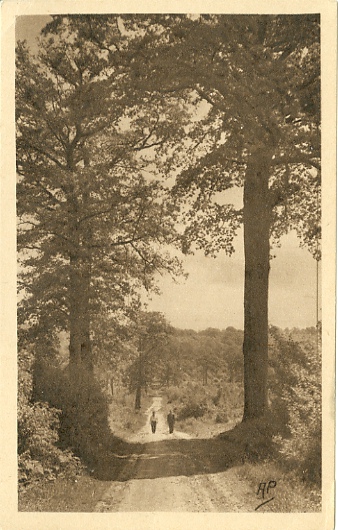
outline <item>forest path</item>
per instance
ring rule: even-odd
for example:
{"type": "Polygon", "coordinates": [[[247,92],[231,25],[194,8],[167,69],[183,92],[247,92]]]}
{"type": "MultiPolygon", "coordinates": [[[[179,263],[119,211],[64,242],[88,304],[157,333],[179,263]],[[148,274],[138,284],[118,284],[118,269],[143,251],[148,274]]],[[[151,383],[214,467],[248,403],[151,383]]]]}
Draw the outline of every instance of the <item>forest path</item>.
{"type": "Polygon", "coordinates": [[[142,451],[134,454],[130,454],[117,479],[111,482],[102,499],[97,503],[95,511],[102,512],[151,512],[156,511],[179,512],[253,512],[257,503],[256,492],[237,474],[236,467],[227,467],[227,456],[224,452],[224,442],[213,439],[193,439],[185,433],[176,431],[169,435],[166,419],[166,411],[163,406],[161,397],[155,397],[152,404],[145,413],[146,423],[139,432],[127,441],[131,443],[141,443],[142,451]],[[156,433],[151,433],[150,418],[152,410],[156,411],[158,418],[156,433]]]}
{"type": "Polygon", "coordinates": [[[189,434],[175,430],[170,435],[166,417],[170,409],[163,406],[163,398],[159,396],[155,396],[152,403],[145,412],[146,422],[140,431],[135,435],[128,438],[128,441],[134,443],[145,443],[173,439],[190,439],[191,437],[189,434]],[[151,432],[150,419],[153,410],[155,410],[158,421],[155,434],[151,432]]]}

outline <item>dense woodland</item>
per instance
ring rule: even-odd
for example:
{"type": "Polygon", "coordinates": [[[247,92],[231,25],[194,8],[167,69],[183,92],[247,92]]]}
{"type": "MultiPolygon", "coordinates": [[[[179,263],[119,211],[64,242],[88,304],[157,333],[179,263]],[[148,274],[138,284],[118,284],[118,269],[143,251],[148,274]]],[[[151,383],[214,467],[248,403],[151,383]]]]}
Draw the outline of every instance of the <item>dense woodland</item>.
{"type": "MultiPolygon", "coordinates": [[[[242,435],[253,438],[259,424],[268,445],[288,459],[299,459],[302,454],[301,474],[320,484],[320,328],[281,330],[268,326],[268,282],[272,249],[282,235],[293,229],[316,260],[320,260],[320,81],[319,18],[315,15],[284,16],[206,15],[195,17],[182,15],[54,16],[41,32],[38,56],[32,56],[24,42],[18,42],[16,80],[18,257],[20,262],[18,322],[19,400],[19,458],[20,480],[23,484],[37,477],[52,477],[98,459],[101,446],[110,437],[109,418],[116,392],[132,393],[138,411],[147,392],[156,389],[166,394],[181,419],[211,417],[225,429],[241,423],[242,435]],[[141,289],[156,292],[158,274],[185,275],[179,256],[201,248],[207,256],[234,252],[233,239],[242,222],[244,227],[245,271],[243,332],[232,328],[199,331],[174,329],[160,313],[147,313],[139,300],[141,289]],[[224,201],[222,193],[233,187],[243,188],[244,207],[239,210],[224,201]]],[[[260,454],[254,446],[251,455],[260,454]]]]}

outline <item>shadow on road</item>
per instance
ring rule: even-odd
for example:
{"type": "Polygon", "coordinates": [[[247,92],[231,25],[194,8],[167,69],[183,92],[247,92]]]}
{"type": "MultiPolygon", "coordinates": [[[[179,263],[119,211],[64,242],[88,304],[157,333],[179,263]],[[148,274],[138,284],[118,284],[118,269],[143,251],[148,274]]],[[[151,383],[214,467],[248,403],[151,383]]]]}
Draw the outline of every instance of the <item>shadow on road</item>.
{"type": "Polygon", "coordinates": [[[99,460],[94,467],[93,472],[95,477],[101,480],[118,481],[125,481],[133,479],[152,479],[161,477],[215,473],[220,472],[243,461],[243,452],[233,440],[225,438],[217,437],[209,439],[179,439],[165,440],[149,443],[129,443],[121,439],[112,436],[110,448],[103,450],[99,460]]]}

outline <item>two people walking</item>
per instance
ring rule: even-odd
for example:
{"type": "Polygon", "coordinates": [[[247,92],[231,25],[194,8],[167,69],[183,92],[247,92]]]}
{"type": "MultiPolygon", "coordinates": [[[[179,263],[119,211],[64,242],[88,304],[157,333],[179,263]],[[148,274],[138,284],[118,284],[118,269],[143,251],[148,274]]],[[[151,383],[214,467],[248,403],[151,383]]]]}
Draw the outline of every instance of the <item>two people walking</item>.
{"type": "MultiPolygon", "coordinates": [[[[174,430],[175,418],[174,414],[173,414],[172,410],[170,410],[168,415],[167,416],[167,421],[169,429],[169,433],[172,434],[174,430]]],[[[153,410],[151,415],[150,418],[150,422],[152,433],[155,434],[158,421],[158,419],[155,410],[153,410]]]]}

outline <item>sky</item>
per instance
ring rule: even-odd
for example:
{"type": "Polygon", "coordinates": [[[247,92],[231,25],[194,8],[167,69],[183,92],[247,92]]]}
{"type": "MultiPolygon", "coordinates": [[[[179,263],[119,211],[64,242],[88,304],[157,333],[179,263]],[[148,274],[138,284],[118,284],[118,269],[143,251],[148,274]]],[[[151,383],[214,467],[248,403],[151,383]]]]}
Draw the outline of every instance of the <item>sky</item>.
{"type": "MultiPolygon", "coordinates": [[[[147,302],[148,310],[162,312],[174,327],[199,330],[211,327],[223,329],[229,326],[243,329],[244,260],[243,233],[241,229],[235,241],[235,253],[229,258],[223,251],[216,259],[204,257],[203,251],[196,252],[194,256],[182,257],[184,268],[189,275],[187,280],[181,280],[176,284],[167,276],[159,277],[158,282],[162,295],[152,295],[151,300],[145,295],[141,298],[147,302]]],[[[316,326],[317,313],[317,264],[308,251],[299,247],[299,241],[294,232],[282,238],[282,247],[274,250],[275,257],[271,262],[269,289],[269,323],[284,328],[316,326]]],[[[41,28],[50,20],[47,16],[30,16],[28,17],[19,17],[16,25],[17,39],[26,39],[33,52],[36,53],[36,37],[41,28]]],[[[226,198],[237,206],[241,198],[238,193],[226,198]]]]}
{"type": "MultiPolygon", "coordinates": [[[[224,329],[229,326],[243,330],[244,263],[243,232],[239,231],[235,245],[235,253],[229,258],[223,251],[216,259],[204,257],[201,251],[192,256],[184,258],[184,267],[189,275],[188,280],[180,280],[177,285],[167,276],[159,279],[159,285],[162,292],[161,296],[153,295],[147,310],[163,312],[173,326],[184,329],[186,328],[198,330],[210,327],[224,329]]],[[[308,251],[300,248],[296,235],[292,233],[282,238],[282,247],[274,250],[275,257],[271,262],[269,285],[269,323],[282,328],[303,327],[316,326],[316,300],[317,296],[316,263],[308,251]]]]}
{"type": "Polygon", "coordinates": [[[26,40],[31,50],[35,53],[37,49],[36,40],[39,33],[42,28],[46,24],[52,19],[48,16],[38,16],[21,16],[17,17],[16,22],[16,40],[26,40]]]}

